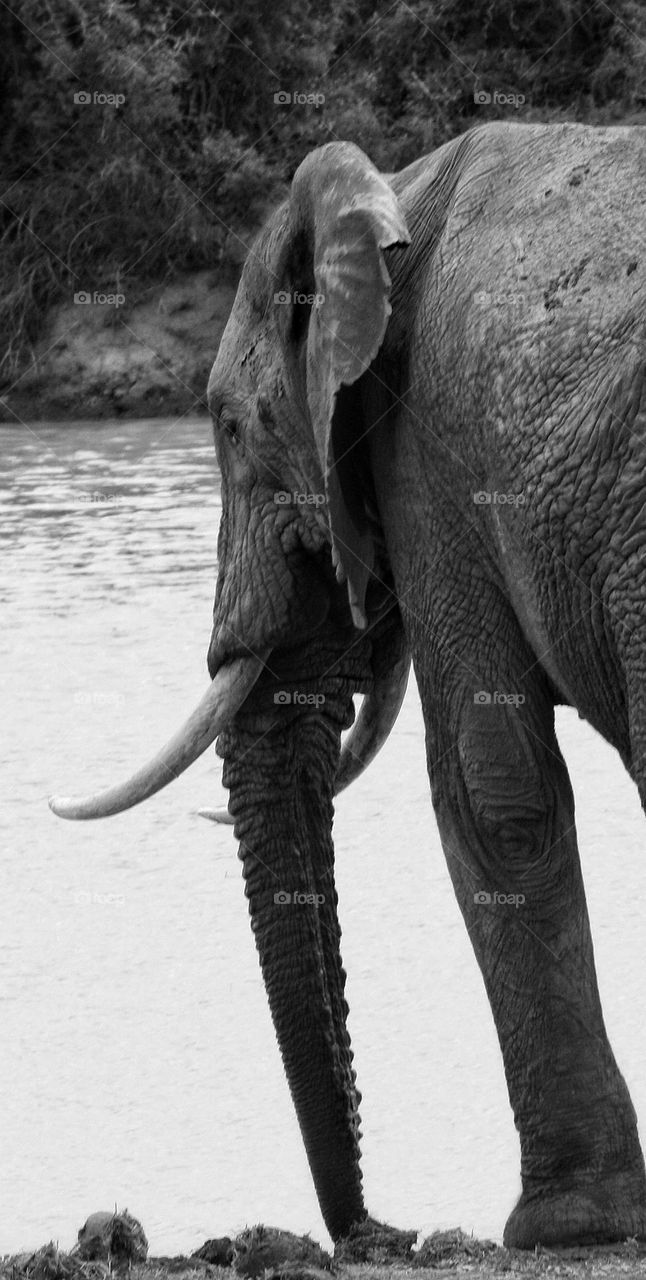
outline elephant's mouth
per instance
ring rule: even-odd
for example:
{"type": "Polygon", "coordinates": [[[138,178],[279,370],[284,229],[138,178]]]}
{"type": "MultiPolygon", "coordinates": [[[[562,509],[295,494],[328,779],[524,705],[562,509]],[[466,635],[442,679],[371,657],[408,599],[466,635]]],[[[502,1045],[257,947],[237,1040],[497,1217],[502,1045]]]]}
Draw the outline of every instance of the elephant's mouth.
{"type": "MultiPolygon", "coordinates": [[[[268,651],[258,655],[236,658],[223,664],[215,674],[211,685],[187,720],[154,757],[122,783],[84,797],[51,796],[49,806],[57,816],[76,820],[106,817],[130,808],[161,790],[199,758],[234,717],[250,694],[270,656],[268,651]]],[[[345,788],[359,776],[378,752],[388,736],[397,716],[405,693],[410,665],[408,653],[402,653],[386,673],[376,676],[371,690],[366,696],[355,724],[342,749],[335,787],[336,792],[345,788]]]]}

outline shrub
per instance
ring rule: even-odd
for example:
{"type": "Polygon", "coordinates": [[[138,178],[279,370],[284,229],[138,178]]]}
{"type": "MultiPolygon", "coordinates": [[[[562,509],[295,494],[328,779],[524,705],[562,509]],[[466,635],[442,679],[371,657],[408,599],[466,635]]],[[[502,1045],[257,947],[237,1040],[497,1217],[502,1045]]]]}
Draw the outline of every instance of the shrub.
{"type": "Polygon", "coordinates": [[[475,123],[508,113],[505,107],[476,105],[473,92],[478,87],[525,94],[525,118],[614,119],[644,111],[646,58],[646,13],[638,0],[617,0],[612,7],[575,0],[409,0],[396,4],[359,0],[349,7],[340,0],[221,0],[216,11],[203,3],[187,8],[184,0],[110,0],[9,0],[0,7],[0,100],[4,129],[0,146],[3,186],[0,208],[0,366],[6,376],[14,375],[37,337],[48,305],[76,290],[154,281],[173,272],[239,260],[235,228],[255,224],[309,149],[339,136],[356,142],[385,170],[397,168],[475,123]],[[275,93],[321,94],[316,106],[275,103],[275,93]],[[74,102],[77,92],[119,95],[118,103],[74,102]]]}

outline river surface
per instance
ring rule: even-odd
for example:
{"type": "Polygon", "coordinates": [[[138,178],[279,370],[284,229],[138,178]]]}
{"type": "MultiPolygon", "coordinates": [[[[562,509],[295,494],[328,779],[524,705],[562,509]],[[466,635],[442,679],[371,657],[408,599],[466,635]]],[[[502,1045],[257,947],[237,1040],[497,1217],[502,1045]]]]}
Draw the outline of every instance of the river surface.
{"type": "MultiPolygon", "coordinates": [[[[153,1253],[191,1251],[206,1239],[262,1221],[329,1241],[319,1211],[266,1005],[231,829],[208,824],[195,813],[201,805],[226,801],[213,750],[172,786],[140,808],[101,823],[65,823],[48,812],[46,794],[90,789],[119,779],[164,741],[203,691],[214,587],[220,492],[208,421],[186,420],[0,428],[1,765],[0,1032],[0,1254],[57,1240],[68,1249],[89,1212],[120,1206],[141,1218],[153,1253]]],[[[337,874],[352,1035],[362,1101],[366,1204],[377,1218],[425,1231],[457,1225],[498,1239],[519,1190],[519,1154],[492,1017],[445,866],[429,798],[418,695],[413,683],[391,738],[369,771],[336,805],[337,874]]],[[[646,1119],[644,940],[646,830],[636,791],[613,750],[570,710],[558,710],[558,731],[576,794],[578,827],[607,1026],[644,1130],[646,1119]]]]}

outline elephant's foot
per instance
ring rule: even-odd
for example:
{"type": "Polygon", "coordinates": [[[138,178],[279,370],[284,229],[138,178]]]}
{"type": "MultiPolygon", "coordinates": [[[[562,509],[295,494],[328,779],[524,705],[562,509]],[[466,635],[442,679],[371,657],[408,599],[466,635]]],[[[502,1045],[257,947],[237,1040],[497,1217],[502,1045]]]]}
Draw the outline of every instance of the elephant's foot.
{"type": "Polygon", "coordinates": [[[503,1237],[505,1246],[532,1250],[538,1243],[547,1247],[604,1244],[621,1241],[634,1237],[646,1239],[646,1186],[642,1169],[633,1174],[624,1172],[603,1178],[589,1186],[563,1191],[552,1188],[530,1193],[524,1192],[507,1221],[503,1237]]]}
{"type": "Polygon", "coordinates": [[[412,1261],[412,1249],[416,1241],[418,1232],[398,1229],[367,1216],[363,1221],[353,1224],[347,1236],[337,1242],[334,1253],[335,1261],[347,1263],[366,1263],[381,1264],[396,1261],[412,1261]]]}

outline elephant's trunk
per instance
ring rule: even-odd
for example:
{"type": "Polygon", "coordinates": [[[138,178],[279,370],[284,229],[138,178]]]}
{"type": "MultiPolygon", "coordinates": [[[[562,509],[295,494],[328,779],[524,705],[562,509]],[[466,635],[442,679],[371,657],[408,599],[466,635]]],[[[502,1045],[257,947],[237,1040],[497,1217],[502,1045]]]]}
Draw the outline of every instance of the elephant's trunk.
{"type": "Polygon", "coordinates": [[[328,698],[325,713],[307,712],[259,737],[246,711],[218,740],[218,753],[225,756],[224,782],[230,789],[230,806],[234,815],[253,929],[277,1037],[324,1220],[334,1240],[346,1235],[352,1223],[365,1219],[361,1185],[358,1104],[349,1035],[346,1026],[345,975],[341,961],[331,833],[334,779],[338,760],[341,720],[347,723],[348,697],[336,721],[328,698]],[[243,718],[250,730],[239,728],[243,718]]]}
{"type": "Polygon", "coordinates": [[[190,717],[154,758],[124,782],[86,797],[50,797],[49,806],[57,816],[73,819],[87,819],[103,817],[118,813],[148,798],[177,777],[201,755],[235,714],[256,682],[268,655],[233,660],[220,669],[206,693],[190,717]]]}

